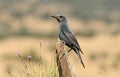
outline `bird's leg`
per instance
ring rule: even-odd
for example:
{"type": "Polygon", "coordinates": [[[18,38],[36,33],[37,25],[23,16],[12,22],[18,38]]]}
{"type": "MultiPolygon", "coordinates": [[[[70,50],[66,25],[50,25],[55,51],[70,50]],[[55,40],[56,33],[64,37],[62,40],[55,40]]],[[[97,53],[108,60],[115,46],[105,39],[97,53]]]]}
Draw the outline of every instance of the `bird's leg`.
{"type": "MultiPolygon", "coordinates": [[[[65,53],[65,51],[62,56],[59,58],[62,59],[64,57],[65,53]]],[[[72,49],[71,47],[70,50],[67,51],[68,54],[72,49]]]]}
{"type": "Polygon", "coordinates": [[[69,53],[72,49],[71,47],[70,50],[66,51],[69,53]]]}
{"type": "Polygon", "coordinates": [[[60,58],[60,60],[64,57],[65,53],[65,51],[60,58]]]}

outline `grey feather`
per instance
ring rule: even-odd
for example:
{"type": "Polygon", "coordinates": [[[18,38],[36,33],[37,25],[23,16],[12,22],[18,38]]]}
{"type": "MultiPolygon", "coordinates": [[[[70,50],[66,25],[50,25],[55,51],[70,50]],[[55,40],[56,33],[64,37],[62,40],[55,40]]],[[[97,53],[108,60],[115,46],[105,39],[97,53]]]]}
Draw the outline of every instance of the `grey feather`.
{"type": "Polygon", "coordinates": [[[60,40],[66,41],[65,42],[65,44],[69,47],[75,51],[79,58],[81,63],[85,69],[85,66],[82,60],[80,53],[81,51],[82,55],[83,53],[81,49],[79,44],[78,43],[77,39],[76,39],[74,34],[70,28],[68,24],[67,19],[64,15],[60,14],[59,14],[55,16],[51,16],[54,18],[56,18],[59,23],[59,36],[60,40]],[[79,52],[79,51],[80,51],[80,52],[79,52]]]}

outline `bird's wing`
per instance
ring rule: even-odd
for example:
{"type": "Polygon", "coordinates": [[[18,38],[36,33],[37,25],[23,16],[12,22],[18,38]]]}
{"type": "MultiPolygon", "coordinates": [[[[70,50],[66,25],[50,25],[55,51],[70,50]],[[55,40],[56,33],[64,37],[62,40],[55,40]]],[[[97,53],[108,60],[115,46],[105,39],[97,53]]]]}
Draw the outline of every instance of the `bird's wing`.
{"type": "Polygon", "coordinates": [[[84,54],[81,49],[78,43],[78,42],[73,34],[63,29],[62,30],[62,31],[65,36],[73,45],[79,49],[82,54],[84,54]]]}

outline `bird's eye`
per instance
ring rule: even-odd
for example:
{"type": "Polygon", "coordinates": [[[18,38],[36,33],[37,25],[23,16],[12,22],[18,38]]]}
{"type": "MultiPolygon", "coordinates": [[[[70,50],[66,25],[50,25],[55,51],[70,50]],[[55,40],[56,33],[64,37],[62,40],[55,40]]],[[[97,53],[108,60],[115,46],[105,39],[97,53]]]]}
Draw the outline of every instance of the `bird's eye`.
{"type": "Polygon", "coordinates": [[[61,19],[63,16],[60,16],[61,19]]]}

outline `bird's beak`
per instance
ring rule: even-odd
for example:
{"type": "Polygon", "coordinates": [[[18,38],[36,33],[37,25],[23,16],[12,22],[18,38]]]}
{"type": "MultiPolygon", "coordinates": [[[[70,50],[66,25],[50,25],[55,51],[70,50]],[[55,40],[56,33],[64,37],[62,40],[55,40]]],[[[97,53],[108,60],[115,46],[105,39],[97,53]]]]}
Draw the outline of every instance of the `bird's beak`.
{"type": "Polygon", "coordinates": [[[57,20],[57,17],[55,16],[51,16],[52,18],[56,18],[57,20]]]}
{"type": "Polygon", "coordinates": [[[55,18],[59,23],[59,20],[57,16],[52,16],[50,17],[55,18]]]}

